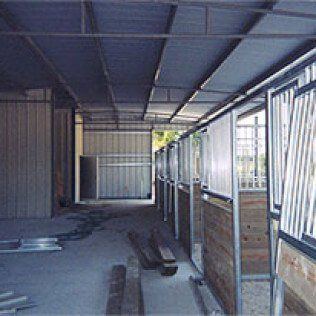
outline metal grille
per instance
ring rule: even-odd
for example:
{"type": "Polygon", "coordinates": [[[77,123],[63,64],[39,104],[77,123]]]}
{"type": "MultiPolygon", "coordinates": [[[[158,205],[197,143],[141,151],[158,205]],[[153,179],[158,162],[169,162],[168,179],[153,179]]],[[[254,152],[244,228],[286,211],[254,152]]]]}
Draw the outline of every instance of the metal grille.
{"type": "Polygon", "coordinates": [[[292,83],[286,89],[282,89],[274,94],[272,100],[272,148],[272,164],[274,188],[274,196],[275,212],[278,213],[279,205],[280,207],[283,191],[284,180],[285,172],[285,167],[289,138],[289,131],[290,119],[292,115],[293,109],[296,82],[292,83]]]}
{"type": "Polygon", "coordinates": [[[281,216],[280,229],[284,232],[297,239],[301,240],[304,234],[311,237],[316,238],[316,211],[315,207],[316,189],[316,178],[315,174],[316,158],[315,150],[316,142],[316,95],[315,97],[316,63],[306,69],[303,77],[300,77],[299,84],[304,84],[297,91],[292,112],[292,117],[290,122],[289,137],[285,170],[284,185],[284,193],[282,203],[282,212],[281,216]]]}
{"type": "Polygon", "coordinates": [[[255,117],[255,123],[246,125],[238,125],[237,130],[237,163],[239,187],[241,189],[262,189],[266,188],[266,171],[265,164],[266,166],[265,143],[265,125],[259,125],[257,117],[255,117]]]}

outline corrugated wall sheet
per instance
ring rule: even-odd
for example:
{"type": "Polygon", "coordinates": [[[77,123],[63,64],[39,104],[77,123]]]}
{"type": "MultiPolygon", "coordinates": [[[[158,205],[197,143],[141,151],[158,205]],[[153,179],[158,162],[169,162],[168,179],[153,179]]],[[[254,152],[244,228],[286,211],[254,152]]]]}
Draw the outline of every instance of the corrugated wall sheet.
{"type": "Polygon", "coordinates": [[[142,199],[151,198],[152,191],[151,186],[151,156],[152,154],[151,131],[106,131],[84,130],[84,155],[98,155],[98,196],[101,198],[107,198],[142,199]]]}
{"type": "Polygon", "coordinates": [[[51,216],[52,202],[52,131],[51,93],[50,90],[44,90],[31,90],[23,97],[14,95],[6,96],[0,96],[0,218],[32,218],[47,217],[51,216]]]}

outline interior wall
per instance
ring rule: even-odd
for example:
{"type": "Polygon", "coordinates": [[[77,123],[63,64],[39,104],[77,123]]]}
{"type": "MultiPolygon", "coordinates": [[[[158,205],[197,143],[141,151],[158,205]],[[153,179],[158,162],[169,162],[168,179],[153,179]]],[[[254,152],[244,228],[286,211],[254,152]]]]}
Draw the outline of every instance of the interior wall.
{"type": "Polygon", "coordinates": [[[35,218],[50,217],[52,213],[52,116],[51,91],[47,89],[29,90],[24,96],[11,94],[10,96],[0,96],[0,198],[0,218],[35,218]]]}

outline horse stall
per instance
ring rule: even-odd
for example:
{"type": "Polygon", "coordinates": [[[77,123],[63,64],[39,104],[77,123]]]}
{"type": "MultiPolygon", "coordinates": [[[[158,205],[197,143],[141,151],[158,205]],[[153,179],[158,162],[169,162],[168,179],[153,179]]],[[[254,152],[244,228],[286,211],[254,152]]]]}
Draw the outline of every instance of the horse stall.
{"type": "Polygon", "coordinates": [[[302,63],[300,70],[292,80],[279,85],[268,92],[268,111],[267,115],[268,131],[268,142],[269,198],[270,239],[271,257],[270,263],[274,278],[271,287],[271,300],[273,308],[272,312],[277,315],[288,314],[297,314],[314,315],[316,311],[315,297],[316,293],[316,280],[315,276],[316,264],[316,209],[315,205],[316,189],[316,178],[315,174],[316,166],[316,100],[315,96],[316,68],[315,58],[314,60],[302,63]]]}

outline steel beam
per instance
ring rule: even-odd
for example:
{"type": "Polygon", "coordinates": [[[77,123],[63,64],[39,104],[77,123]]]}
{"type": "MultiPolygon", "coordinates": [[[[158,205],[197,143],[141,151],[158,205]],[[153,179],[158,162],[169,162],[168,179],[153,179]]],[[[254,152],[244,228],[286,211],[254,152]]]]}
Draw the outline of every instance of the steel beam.
{"type": "MultiPolygon", "coordinates": [[[[184,86],[168,85],[151,85],[147,84],[129,83],[117,83],[111,82],[112,86],[125,87],[147,88],[151,89],[156,88],[156,89],[173,90],[192,91],[197,90],[193,87],[184,86]]],[[[241,95],[241,94],[234,91],[223,90],[211,89],[204,89],[200,91],[202,92],[209,93],[223,94],[225,95],[230,94],[234,94],[237,96],[241,95]]]]}
{"type": "MultiPolygon", "coordinates": [[[[102,47],[102,44],[99,37],[94,37],[95,44],[96,46],[97,52],[101,66],[106,88],[106,94],[110,96],[110,101],[111,105],[113,108],[116,121],[118,121],[118,113],[117,115],[118,110],[116,105],[115,104],[115,100],[113,88],[110,82],[110,78],[104,54],[102,47]]],[[[98,33],[99,31],[93,8],[91,1],[86,1],[84,2],[86,11],[90,24],[92,33],[98,33]]],[[[86,34],[88,33],[83,33],[86,34]]]]}
{"type": "MultiPolygon", "coordinates": [[[[149,93],[147,102],[144,109],[142,120],[144,120],[149,106],[150,101],[152,101],[152,99],[154,92],[154,86],[157,85],[158,80],[161,72],[163,61],[163,57],[165,54],[166,49],[168,41],[168,39],[165,39],[160,52],[158,62],[156,68],[156,69],[152,82],[152,87],[149,93]]],[[[166,28],[165,29],[165,33],[171,33],[172,26],[176,15],[177,10],[177,6],[172,6],[170,9],[166,28]]]]}
{"type": "Polygon", "coordinates": [[[250,33],[246,34],[242,33],[232,33],[228,34],[222,33],[213,33],[209,34],[201,33],[176,33],[172,34],[160,33],[89,33],[63,32],[48,32],[15,30],[17,31],[0,31],[0,36],[5,37],[36,37],[69,38],[83,38],[81,39],[90,38],[99,38],[122,39],[143,39],[154,40],[173,39],[192,40],[190,41],[199,40],[209,40],[213,39],[224,40],[240,40],[244,39],[255,40],[278,39],[289,40],[297,39],[304,40],[316,40],[316,34],[298,33],[250,33]]]}
{"type": "MultiPolygon", "coordinates": [[[[80,105],[79,98],[75,92],[67,82],[63,75],[60,73],[54,63],[47,57],[43,51],[33,40],[30,36],[20,34],[20,37],[25,45],[25,46],[29,48],[32,52],[38,59],[48,70],[51,75],[55,81],[62,85],[62,86],[75,101],[78,107],[80,105]]],[[[0,16],[9,27],[12,31],[12,33],[21,32],[19,33],[24,33],[20,25],[17,23],[12,15],[3,3],[0,3],[0,16]]]]}
{"type": "MultiPolygon", "coordinates": [[[[227,59],[233,54],[242,42],[243,38],[239,38],[237,41],[230,45],[230,46],[226,51],[220,58],[214,68],[214,66],[207,70],[207,71],[201,79],[201,80],[196,86],[197,90],[187,96],[184,101],[174,112],[170,118],[170,123],[174,119],[177,114],[185,107],[187,106],[188,102],[192,101],[196,95],[198,91],[203,89],[203,88],[208,82],[219,70],[227,59]]],[[[244,31],[245,35],[251,35],[250,33],[253,28],[259,24],[262,19],[265,15],[260,14],[260,15],[253,19],[245,29],[244,31]]],[[[274,2],[272,2],[267,4],[267,9],[271,10],[274,6],[274,2]]]]}

